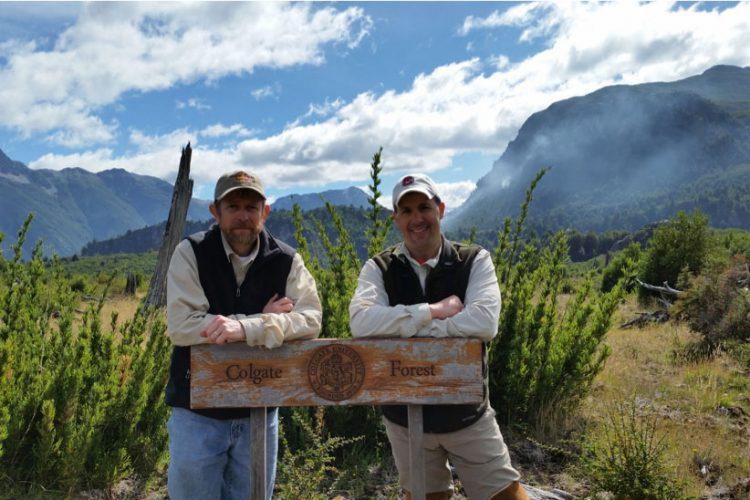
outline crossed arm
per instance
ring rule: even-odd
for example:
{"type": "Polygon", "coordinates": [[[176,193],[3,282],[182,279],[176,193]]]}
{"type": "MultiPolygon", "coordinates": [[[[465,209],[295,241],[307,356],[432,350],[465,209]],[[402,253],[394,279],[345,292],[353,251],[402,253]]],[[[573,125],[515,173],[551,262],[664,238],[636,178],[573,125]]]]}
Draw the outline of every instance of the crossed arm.
{"type": "Polygon", "coordinates": [[[350,304],[350,326],[353,337],[475,337],[489,342],[497,332],[497,324],[501,303],[499,287],[491,257],[486,250],[482,250],[475,259],[471,270],[464,304],[454,295],[433,304],[422,304],[390,306],[380,270],[373,260],[368,260],[359,275],[358,286],[350,304]]]}
{"type": "Polygon", "coordinates": [[[286,340],[316,338],[320,332],[322,316],[321,307],[314,281],[299,255],[295,254],[291,269],[287,280],[285,297],[272,297],[259,314],[227,316],[208,314],[209,304],[200,284],[195,256],[189,242],[183,241],[178,246],[172,258],[168,272],[167,303],[168,332],[173,344],[183,346],[207,343],[223,344],[227,342],[244,341],[249,345],[263,345],[270,348],[279,346],[286,340]]]}

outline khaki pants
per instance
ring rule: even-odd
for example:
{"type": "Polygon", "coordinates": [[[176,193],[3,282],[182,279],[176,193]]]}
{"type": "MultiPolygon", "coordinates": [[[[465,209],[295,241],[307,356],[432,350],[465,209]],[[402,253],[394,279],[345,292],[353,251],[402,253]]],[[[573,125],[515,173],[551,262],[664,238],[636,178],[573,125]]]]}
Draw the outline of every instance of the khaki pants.
{"type": "MultiPolygon", "coordinates": [[[[495,419],[495,411],[489,407],[482,417],[469,427],[451,433],[425,433],[423,442],[425,462],[425,491],[428,493],[452,490],[452,480],[448,460],[455,468],[469,499],[488,499],[521,478],[519,473],[512,467],[509,454],[495,419]]],[[[408,429],[384,419],[386,430],[399,474],[401,487],[409,491],[410,482],[408,429]]]]}

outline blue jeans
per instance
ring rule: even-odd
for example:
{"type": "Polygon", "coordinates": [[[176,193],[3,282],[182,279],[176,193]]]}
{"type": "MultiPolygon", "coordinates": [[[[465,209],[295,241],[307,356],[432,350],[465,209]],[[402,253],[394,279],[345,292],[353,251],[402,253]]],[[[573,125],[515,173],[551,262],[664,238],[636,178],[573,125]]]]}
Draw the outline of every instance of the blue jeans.
{"type": "MultiPolygon", "coordinates": [[[[250,454],[250,418],[221,420],[203,416],[183,408],[174,407],[168,423],[170,460],[168,471],[168,490],[171,500],[248,500],[251,491],[250,468],[252,458],[250,454]]],[[[271,499],[275,479],[278,438],[278,408],[267,411],[266,463],[267,495],[271,499]]]]}

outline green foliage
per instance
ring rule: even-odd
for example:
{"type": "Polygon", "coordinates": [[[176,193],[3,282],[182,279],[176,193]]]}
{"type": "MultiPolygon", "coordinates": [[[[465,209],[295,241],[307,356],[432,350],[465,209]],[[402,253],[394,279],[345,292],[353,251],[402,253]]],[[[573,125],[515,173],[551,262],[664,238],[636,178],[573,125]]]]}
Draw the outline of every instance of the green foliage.
{"type": "Polygon", "coordinates": [[[565,275],[568,250],[565,232],[560,232],[541,248],[520,238],[534,189],[546,171],[542,169],[530,185],[515,226],[507,218],[493,256],[503,296],[498,335],[491,345],[489,364],[490,397],[501,421],[511,424],[527,424],[540,436],[550,436],[562,430],[567,419],[574,414],[581,399],[587,392],[594,378],[601,370],[610,350],[601,343],[611,324],[612,316],[622,296],[622,286],[615,286],[611,292],[603,294],[596,293],[591,275],[583,279],[574,295],[564,307],[558,301],[565,275]]]}
{"type": "Polygon", "coordinates": [[[135,272],[149,277],[152,274],[156,264],[157,256],[156,250],[143,253],[132,253],[101,255],[82,257],[77,256],[60,259],[60,266],[71,275],[80,275],[95,276],[102,274],[109,276],[113,273],[124,277],[128,272],[135,272]]]}
{"type": "Polygon", "coordinates": [[[339,472],[334,465],[336,458],[334,452],[359,440],[357,438],[347,439],[340,437],[332,437],[328,435],[324,417],[325,407],[317,407],[311,419],[308,410],[296,408],[291,412],[292,428],[301,431],[301,445],[294,450],[290,444],[284,430],[288,424],[284,420],[280,423],[279,430],[282,451],[279,466],[276,493],[280,498],[321,499],[332,498],[333,477],[339,472]]]}
{"type": "MultiPolygon", "coordinates": [[[[362,263],[353,244],[353,239],[340,213],[341,208],[326,203],[326,212],[331,221],[334,231],[332,236],[321,221],[313,217],[313,213],[306,212],[307,216],[313,219],[323,250],[321,257],[311,251],[310,242],[306,235],[306,224],[299,206],[293,206],[294,237],[298,251],[315,279],[323,308],[322,337],[350,338],[348,306],[356,288],[358,276],[362,263]]],[[[325,414],[325,426],[331,434],[347,439],[343,445],[347,450],[352,439],[363,439],[363,446],[372,451],[375,458],[385,448],[387,440],[381,424],[379,411],[371,407],[359,406],[355,407],[330,407],[325,414]]],[[[390,225],[389,218],[381,222],[383,211],[378,201],[380,180],[380,150],[372,157],[370,190],[372,194],[368,219],[372,227],[361,229],[366,237],[368,251],[376,251],[385,243],[390,225]]],[[[300,429],[294,418],[288,424],[287,432],[295,436],[306,436],[306,429],[300,429]]]]}
{"type": "MultiPolygon", "coordinates": [[[[693,275],[699,274],[705,263],[708,254],[710,243],[710,236],[708,228],[708,218],[697,209],[691,216],[683,212],[679,212],[676,217],[661,225],[656,229],[645,250],[641,264],[640,279],[646,283],[661,286],[665,281],[674,287],[681,272],[686,266],[693,275]]],[[[639,295],[641,299],[645,299],[649,292],[640,286],[639,295]]]]}
{"type": "Polygon", "coordinates": [[[714,237],[718,242],[718,246],[725,250],[726,255],[730,256],[740,255],[744,256],[746,260],[750,261],[750,232],[737,229],[718,229],[714,231],[714,237]]]}
{"type": "Polygon", "coordinates": [[[79,316],[76,310],[81,297],[54,258],[49,266],[41,260],[41,245],[36,246],[28,263],[21,259],[24,240],[31,221],[29,216],[20,232],[10,261],[0,256],[0,432],[0,474],[4,489],[24,494],[25,489],[40,486],[65,491],[107,486],[127,475],[150,476],[166,452],[166,408],[161,399],[167,374],[168,342],[163,321],[147,310],[120,325],[115,312],[108,328],[101,324],[101,314],[104,295],[79,316]]]}
{"type": "Polygon", "coordinates": [[[368,249],[368,257],[372,257],[382,251],[393,220],[389,217],[382,218],[380,215],[383,210],[378,200],[382,194],[379,190],[379,185],[381,184],[380,175],[382,168],[380,165],[382,150],[382,146],[373,156],[370,172],[371,184],[368,186],[373,196],[368,196],[368,201],[371,207],[368,214],[370,221],[370,229],[366,231],[369,238],[368,249]]]}
{"type": "Polygon", "coordinates": [[[641,417],[637,414],[637,405],[633,403],[619,403],[608,409],[605,420],[598,432],[591,434],[585,444],[581,463],[585,475],[591,482],[595,492],[609,492],[619,499],[669,500],[683,497],[683,487],[675,480],[673,471],[666,465],[665,456],[667,451],[664,436],[657,433],[657,423],[658,419],[656,415],[641,417]]]}
{"type": "Polygon", "coordinates": [[[686,321],[692,330],[702,335],[703,352],[710,353],[728,341],[746,343],[750,342],[750,293],[746,290],[750,280],[750,269],[744,256],[738,255],[723,269],[717,271],[705,272],[691,280],[689,288],[679,299],[675,306],[677,315],[686,321]]]}
{"type": "Polygon", "coordinates": [[[604,270],[602,276],[601,289],[604,293],[612,290],[618,282],[623,281],[623,288],[628,293],[634,290],[637,283],[636,281],[639,262],[641,257],[641,248],[639,244],[634,242],[613,257],[610,262],[604,270]]]}

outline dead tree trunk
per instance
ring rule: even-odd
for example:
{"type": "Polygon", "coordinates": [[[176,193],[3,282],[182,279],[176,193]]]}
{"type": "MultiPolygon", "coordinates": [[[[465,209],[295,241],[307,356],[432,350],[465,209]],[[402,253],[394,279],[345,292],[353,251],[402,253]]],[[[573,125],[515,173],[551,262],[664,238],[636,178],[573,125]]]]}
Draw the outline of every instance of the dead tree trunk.
{"type": "Polygon", "coordinates": [[[152,276],[148,292],[144,302],[145,306],[165,307],[166,303],[166,275],[171,257],[177,245],[183,236],[187,212],[192,195],[193,181],[189,178],[192,149],[189,142],[182,152],[178,174],[175,182],[172,200],[161,246],[158,255],[156,267],[152,276]]]}
{"type": "Polygon", "coordinates": [[[669,310],[673,304],[669,297],[677,297],[685,292],[671,287],[665,281],[662,287],[642,282],[640,279],[636,278],[638,284],[648,290],[652,291],[659,292],[660,296],[657,300],[663,306],[662,310],[651,312],[640,312],[638,317],[621,324],[621,328],[628,328],[632,326],[637,326],[641,328],[650,322],[662,323],[668,321],[670,318],[669,310]]]}
{"type": "Polygon", "coordinates": [[[136,294],[138,281],[136,275],[132,271],[127,273],[125,290],[124,291],[125,295],[129,295],[133,296],[136,294]]]}

